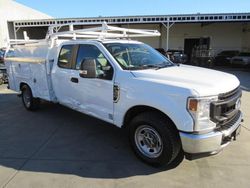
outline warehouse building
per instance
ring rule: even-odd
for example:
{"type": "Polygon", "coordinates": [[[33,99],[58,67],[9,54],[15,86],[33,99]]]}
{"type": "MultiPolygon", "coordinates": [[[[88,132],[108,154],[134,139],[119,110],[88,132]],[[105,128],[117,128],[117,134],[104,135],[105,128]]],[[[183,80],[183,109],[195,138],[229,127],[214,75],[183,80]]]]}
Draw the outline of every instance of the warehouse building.
{"type": "Polygon", "coordinates": [[[8,35],[14,33],[13,28],[13,21],[11,20],[19,20],[42,19],[48,19],[53,18],[49,16],[36,10],[30,8],[11,0],[0,0],[0,48],[2,47],[6,47],[8,40],[9,37],[13,38],[13,36],[11,35],[12,36],[8,35]]]}
{"type": "MultiPolygon", "coordinates": [[[[213,14],[199,14],[173,15],[136,16],[108,17],[78,18],[72,18],[58,19],[48,18],[48,16],[33,10],[28,9],[30,12],[19,9],[20,4],[18,4],[17,10],[20,10],[18,18],[22,18],[22,20],[15,20],[15,17],[7,17],[8,22],[4,24],[8,25],[8,33],[5,35],[11,39],[24,39],[24,31],[26,31],[30,39],[41,39],[45,37],[50,25],[58,25],[57,30],[58,31],[64,30],[66,28],[59,26],[63,24],[76,24],[75,28],[83,28],[100,24],[104,21],[111,25],[128,28],[152,29],[157,30],[161,33],[161,37],[145,38],[137,39],[150,45],[155,48],[162,48],[166,50],[183,50],[190,57],[194,48],[198,46],[206,50],[215,55],[219,52],[225,50],[235,50],[249,52],[250,50],[250,13],[235,13],[213,14]]],[[[4,36],[0,37],[0,46],[7,45],[3,43],[4,36]]],[[[9,5],[3,4],[6,6],[12,6],[17,3],[8,1],[9,5]]],[[[4,9],[1,4],[0,9],[4,9]]]]}
{"type": "MultiPolygon", "coordinates": [[[[211,49],[213,53],[217,53],[223,50],[229,50],[250,51],[250,13],[234,13],[230,14],[204,14],[172,15],[150,16],[138,16],[116,17],[77,18],[57,19],[25,20],[11,21],[7,23],[10,25],[9,30],[9,34],[10,38],[16,38],[20,39],[23,38],[23,31],[27,31],[29,38],[36,39],[44,38],[48,29],[48,26],[53,24],[73,24],[71,23],[86,25],[80,27],[87,27],[91,24],[99,24],[104,21],[105,21],[109,24],[130,28],[135,28],[156,29],[161,32],[161,36],[157,38],[144,38],[139,39],[146,43],[147,43],[156,48],[173,49],[183,50],[188,54],[193,47],[199,44],[204,46],[208,49],[211,49]]],[[[59,30],[64,28],[57,27],[59,30]]]]}

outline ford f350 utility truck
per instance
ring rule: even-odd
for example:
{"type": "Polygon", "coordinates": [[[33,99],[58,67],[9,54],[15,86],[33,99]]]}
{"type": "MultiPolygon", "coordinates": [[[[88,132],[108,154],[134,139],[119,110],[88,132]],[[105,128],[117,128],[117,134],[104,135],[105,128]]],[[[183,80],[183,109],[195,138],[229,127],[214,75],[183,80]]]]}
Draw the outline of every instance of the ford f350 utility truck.
{"type": "Polygon", "coordinates": [[[134,37],[157,36],[161,35],[157,31],[128,29],[109,26],[104,23],[101,27],[74,30],[74,26],[70,25],[67,31],[54,32],[54,28],[49,30],[46,39],[38,41],[28,40],[26,35],[24,41],[15,41],[12,45],[14,51],[13,56],[5,59],[9,80],[9,88],[21,93],[23,103],[26,110],[36,110],[41,99],[61,104],[78,111],[95,117],[120,127],[128,128],[129,137],[132,147],[137,156],[147,163],[155,165],[163,165],[170,164],[180,153],[184,153],[187,159],[191,159],[199,155],[209,155],[217,153],[230,143],[230,141],[237,137],[241,127],[242,115],[240,110],[241,98],[240,81],[233,75],[203,68],[184,65],[176,65],[146,44],[128,39],[134,37]]]}

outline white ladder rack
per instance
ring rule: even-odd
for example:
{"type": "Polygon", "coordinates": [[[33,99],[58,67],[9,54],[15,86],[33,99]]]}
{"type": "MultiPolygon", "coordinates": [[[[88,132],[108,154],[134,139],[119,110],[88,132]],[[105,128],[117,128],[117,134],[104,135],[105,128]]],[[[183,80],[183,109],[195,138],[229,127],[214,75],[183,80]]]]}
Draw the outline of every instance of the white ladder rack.
{"type": "MultiPolygon", "coordinates": [[[[24,32],[24,39],[22,40],[10,40],[9,43],[11,45],[31,44],[36,43],[46,43],[50,42],[51,46],[53,46],[55,41],[55,40],[60,39],[70,40],[83,39],[83,38],[88,39],[95,39],[99,40],[110,39],[122,39],[127,38],[127,39],[131,38],[148,37],[158,37],[162,35],[156,30],[135,29],[131,29],[112,26],[107,25],[107,24],[108,23],[104,22],[100,25],[102,26],[97,27],[81,29],[74,29],[74,26],[77,26],[86,25],[82,23],[65,24],[61,24],[51,25],[48,30],[48,32],[45,39],[37,40],[30,40],[25,31],[24,32]],[[63,27],[64,27],[69,30],[63,31],[58,31],[63,27]]],[[[96,23],[91,24],[89,22],[88,25],[96,25],[96,23]]]]}
{"type": "MultiPolygon", "coordinates": [[[[75,39],[77,38],[81,38],[100,39],[100,40],[107,39],[125,38],[144,37],[154,37],[162,35],[156,30],[133,29],[132,29],[110,26],[105,22],[104,21],[100,27],[89,28],[83,29],[78,29],[74,30],[74,25],[83,25],[82,23],[64,24],[58,25],[54,25],[50,26],[48,33],[47,38],[56,38],[63,37],[75,39]],[[68,26],[69,30],[68,31],[56,32],[63,26],[68,26]]],[[[88,25],[92,25],[89,22],[88,25]]],[[[95,24],[96,26],[96,23],[92,23],[95,24]]]]}

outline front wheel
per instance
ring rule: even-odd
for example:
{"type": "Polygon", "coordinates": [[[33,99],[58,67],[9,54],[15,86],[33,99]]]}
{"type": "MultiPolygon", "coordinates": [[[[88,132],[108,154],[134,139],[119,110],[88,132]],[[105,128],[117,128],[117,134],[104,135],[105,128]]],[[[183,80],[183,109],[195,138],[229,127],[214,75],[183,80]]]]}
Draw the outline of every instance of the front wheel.
{"type": "Polygon", "coordinates": [[[22,101],[24,106],[27,110],[32,111],[37,110],[39,107],[40,102],[39,98],[34,98],[31,90],[29,86],[25,85],[21,88],[22,96],[21,94],[22,98],[22,101]]]}
{"type": "Polygon", "coordinates": [[[181,151],[181,142],[179,137],[178,132],[171,121],[167,118],[155,112],[147,112],[140,114],[133,119],[130,124],[129,129],[129,134],[130,142],[135,153],[138,157],[144,161],[149,164],[158,166],[167,165],[171,163],[178,155],[181,151]]]}

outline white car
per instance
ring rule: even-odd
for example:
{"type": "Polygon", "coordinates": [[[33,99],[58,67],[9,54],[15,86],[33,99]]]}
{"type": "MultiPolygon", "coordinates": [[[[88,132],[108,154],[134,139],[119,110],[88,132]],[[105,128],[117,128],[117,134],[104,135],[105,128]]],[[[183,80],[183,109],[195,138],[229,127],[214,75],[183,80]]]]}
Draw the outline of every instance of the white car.
{"type": "Polygon", "coordinates": [[[231,61],[231,65],[235,66],[250,67],[250,53],[246,52],[241,52],[239,55],[232,57],[231,61]]]}
{"type": "MultiPolygon", "coordinates": [[[[23,103],[26,110],[36,110],[41,99],[61,104],[78,111],[95,117],[120,127],[128,129],[129,137],[133,150],[142,160],[150,164],[157,165],[171,164],[177,156],[183,152],[188,159],[201,155],[209,155],[217,153],[230,143],[230,141],[238,135],[241,126],[242,114],[240,110],[240,103],[241,93],[239,80],[233,75],[217,71],[185,65],[176,65],[149,46],[143,43],[131,40],[117,39],[103,39],[79,40],[75,38],[72,40],[57,40],[50,42],[29,43],[14,46],[14,57],[5,59],[9,77],[9,88],[21,93],[23,103]]],[[[146,31],[135,30],[136,36],[146,31]]],[[[103,36],[105,32],[101,32],[100,36],[103,36]]]]}

